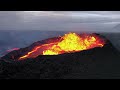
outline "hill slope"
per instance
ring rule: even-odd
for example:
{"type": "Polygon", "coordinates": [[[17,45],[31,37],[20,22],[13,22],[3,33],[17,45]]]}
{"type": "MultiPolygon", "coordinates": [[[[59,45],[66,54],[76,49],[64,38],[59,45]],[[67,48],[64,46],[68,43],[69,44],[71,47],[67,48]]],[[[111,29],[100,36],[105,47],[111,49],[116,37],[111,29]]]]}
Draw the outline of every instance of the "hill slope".
{"type": "Polygon", "coordinates": [[[95,78],[99,79],[116,78],[120,78],[120,52],[115,49],[112,44],[108,41],[104,47],[103,48],[97,47],[92,49],[86,50],[79,52],[72,53],[68,53],[57,55],[46,56],[40,55],[39,56],[35,58],[27,59],[20,61],[16,61],[12,60],[9,58],[10,54],[12,54],[17,53],[14,51],[5,56],[1,58],[0,63],[0,79],[95,79],[95,78]]]}

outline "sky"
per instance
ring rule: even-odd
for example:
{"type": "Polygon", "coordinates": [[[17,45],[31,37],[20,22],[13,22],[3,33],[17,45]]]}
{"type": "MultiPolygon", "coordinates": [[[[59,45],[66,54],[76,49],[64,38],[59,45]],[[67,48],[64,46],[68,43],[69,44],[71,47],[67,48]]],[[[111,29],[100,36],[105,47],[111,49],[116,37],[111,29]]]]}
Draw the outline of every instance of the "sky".
{"type": "Polygon", "coordinates": [[[98,31],[115,32],[120,32],[120,30],[113,30],[113,29],[115,26],[120,24],[120,11],[0,11],[0,30],[47,30],[52,31],[56,30],[70,31],[68,30],[72,31],[76,30],[77,31],[81,31],[85,30],[88,31],[92,31],[96,30],[98,31]]]}

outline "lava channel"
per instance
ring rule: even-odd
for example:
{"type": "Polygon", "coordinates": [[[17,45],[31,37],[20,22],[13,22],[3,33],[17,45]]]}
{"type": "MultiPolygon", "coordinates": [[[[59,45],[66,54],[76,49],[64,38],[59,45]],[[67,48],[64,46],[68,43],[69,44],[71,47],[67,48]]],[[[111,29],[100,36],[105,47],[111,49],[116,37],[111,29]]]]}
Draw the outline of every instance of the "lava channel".
{"type": "Polygon", "coordinates": [[[71,32],[70,32],[66,34],[65,35],[60,37],[60,39],[56,41],[56,40],[51,43],[47,42],[49,43],[38,46],[34,47],[33,50],[32,50],[26,54],[20,57],[19,60],[22,60],[28,58],[34,58],[40,55],[57,55],[65,53],[77,52],[78,51],[86,50],[97,47],[103,47],[105,43],[105,42],[102,38],[97,35],[93,34],[78,34],[71,32]]]}

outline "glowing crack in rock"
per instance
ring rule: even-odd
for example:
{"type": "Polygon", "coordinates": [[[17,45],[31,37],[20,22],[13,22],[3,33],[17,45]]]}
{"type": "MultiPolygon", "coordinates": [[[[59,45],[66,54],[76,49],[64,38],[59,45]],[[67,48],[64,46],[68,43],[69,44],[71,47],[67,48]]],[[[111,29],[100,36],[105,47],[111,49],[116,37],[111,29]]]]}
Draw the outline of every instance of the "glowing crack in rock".
{"type": "Polygon", "coordinates": [[[21,60],[28,58],[34,58],[40,55],[57,55],[65,53],[77,52],[78,51],[86,50],[97,47],[103,47],[105,43],[105,41],[103,39],[96,35],[92,34],[79,34],[81,35],[71,32],[67,33],[69,34],[65,34],[65,35],[60,37],[60,39],[56,40],[51,43],[47,42],[49,43],[38,46],[34,47],[33,50],[32,50],[25,55],[22,56],[18,59],[21,60]]]}

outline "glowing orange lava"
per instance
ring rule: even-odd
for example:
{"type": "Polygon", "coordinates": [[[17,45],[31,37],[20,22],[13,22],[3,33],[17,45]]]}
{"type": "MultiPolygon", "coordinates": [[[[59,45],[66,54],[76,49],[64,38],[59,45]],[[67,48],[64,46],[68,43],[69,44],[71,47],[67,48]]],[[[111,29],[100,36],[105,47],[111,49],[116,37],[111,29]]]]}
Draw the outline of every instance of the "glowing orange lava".
{"type": "Polygon", "coordinates": [[[13,48],[6,51],[9,52],[16,50],[19,50],[19,48],[13,48]]]}
{"type": "Polygon", "coordinates": [[[70,32],[70,33],[63,35],[65,36],[60,37],[60,39],[51,43],[41,45],[36,47],[31,51],[29,52],[25,55],[19,58],[19,60],[22,60],[26,58],[34,58],[40,55],[56,55],[66,53],[74,52],[78,51],[87,50],[91,48],[99,47],[103,47],[105,43],[100,37],[92,34],[91,35],[89,34],[85,34],[79,35],[75,33],[70,32]]]}

